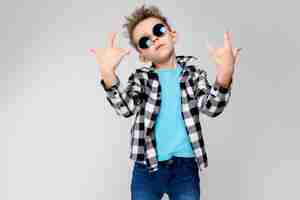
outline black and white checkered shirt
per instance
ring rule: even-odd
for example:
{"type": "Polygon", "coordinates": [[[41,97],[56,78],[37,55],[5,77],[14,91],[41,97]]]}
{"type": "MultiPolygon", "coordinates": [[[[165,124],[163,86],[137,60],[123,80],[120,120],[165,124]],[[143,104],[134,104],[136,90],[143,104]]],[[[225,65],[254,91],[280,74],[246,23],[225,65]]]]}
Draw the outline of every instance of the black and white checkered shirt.
{"type": "MultiPolygon", "coordinates": [[[[117,75],[117,81],[108,90],[102,78],[101,83],[106,93],[106,98],[119,116],[128,117],[135,115],[134,123],[130,130],[131,136],[131,140],[130,159],[146,164],[150,172],[158,171],[158,160],[154,130],[155,121],[160,109],[161,97],[161,88],[158,76],[154,71],[155,67],[153,63],[149,68],[145,66],[137,69],[130,75],[126,86],[124,88],[117,75]]],[[[193,56],[176,56],[177,62],[182,69],[180,76],[181,100],[181,111],[189,138],[198,166],[201,171],[208,166],[207,155],[205,148],[200,121],[200,112],[208,116],[215,117],[222,113],[230,98],[231,94],[232,79],[229,88],[222,87],[216,80],[212,87],[208,81],[206,71],[200,68],[199,64],[199,59],[193,56]]]]}

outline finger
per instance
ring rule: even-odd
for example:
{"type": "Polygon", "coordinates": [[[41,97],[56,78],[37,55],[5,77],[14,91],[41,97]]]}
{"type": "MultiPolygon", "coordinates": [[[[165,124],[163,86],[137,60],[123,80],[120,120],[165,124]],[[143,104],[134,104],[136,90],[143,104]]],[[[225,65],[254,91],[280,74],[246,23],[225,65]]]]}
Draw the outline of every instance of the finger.
{"type": "Polygon", "coordinates": [[[239,52],[243,49],[241,48],[235,48],[233,52],[234,57],[235,56],[239,53],[241,53],[239,52]]]}
{"type": "Polygon", "coordinates": [[[96,49],[94,48],[90,48],[89,51],[91,55],[96,55],[96,49]]]}
{"type": "Polygon", "coordinates": [[[232,43],[231,32],[230,34],[228,30],[224,32],[224,47],[226,48],[230,48],[231,50],[232,46],[231,41],[232,43]]]}
{"type": "Polygon", "coordinates": [[[107,46],[109,48],[113,48],[115,46],[115,42],[116,32],[110,32],[108,37],[107,46]]]}
{"type": "Polygon", "coordinates": [[[237,52],[237,48],[234,48],[233,53],[234,58],[236,56],[238,51],[237,52]]]}
{"type": "Polygon", "coordinates": [[[240,59],[240,54],[238,54],[235,56],[235,60],[234,64],[235,66],[239,63],[240,59]]]}

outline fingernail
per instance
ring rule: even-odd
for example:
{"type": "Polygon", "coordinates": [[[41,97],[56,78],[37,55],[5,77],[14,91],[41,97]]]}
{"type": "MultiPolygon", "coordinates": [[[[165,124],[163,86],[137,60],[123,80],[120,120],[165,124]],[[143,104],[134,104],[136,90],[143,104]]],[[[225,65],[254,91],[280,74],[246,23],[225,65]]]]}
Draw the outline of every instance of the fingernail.
{"type": "Polygon", "coordinates": [[[94,48],[90,48],[92,49],[89,49],[90,53],[94,55],[96,54],[96,50],[94,48]]]}

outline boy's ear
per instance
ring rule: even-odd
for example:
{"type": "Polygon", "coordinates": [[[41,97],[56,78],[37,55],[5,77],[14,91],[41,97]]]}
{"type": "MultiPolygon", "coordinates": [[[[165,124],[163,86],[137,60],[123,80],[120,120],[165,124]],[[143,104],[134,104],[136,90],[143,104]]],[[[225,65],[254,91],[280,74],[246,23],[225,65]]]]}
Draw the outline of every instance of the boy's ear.
{"type": "Polygon", "coordinates": [[[174,30],[172,30],[171,33],[173,39],[172,39],[175,44],[177,41],[177,32],[174,30]]]}

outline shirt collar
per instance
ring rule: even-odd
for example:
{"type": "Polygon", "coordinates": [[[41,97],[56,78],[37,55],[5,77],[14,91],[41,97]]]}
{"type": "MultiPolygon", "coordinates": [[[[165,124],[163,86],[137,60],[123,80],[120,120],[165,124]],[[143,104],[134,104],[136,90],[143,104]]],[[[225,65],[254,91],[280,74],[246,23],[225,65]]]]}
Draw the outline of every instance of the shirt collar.
{"type": "MultiPolygon", "coordinates": [[[[179,55],[181,56],[176,56],[176,60],[177,64],[184,69],[185,67],[186,66],[190,64],[192,63],[190,62],[192,62],[198,59],[199,58],[197,58],[193,56],[189,56],[179,55]]],[[[152,71],[154,71],[155,67],[155,64],[153,63],[151,63],[151,65],[149,69],[152,71]]]]}

